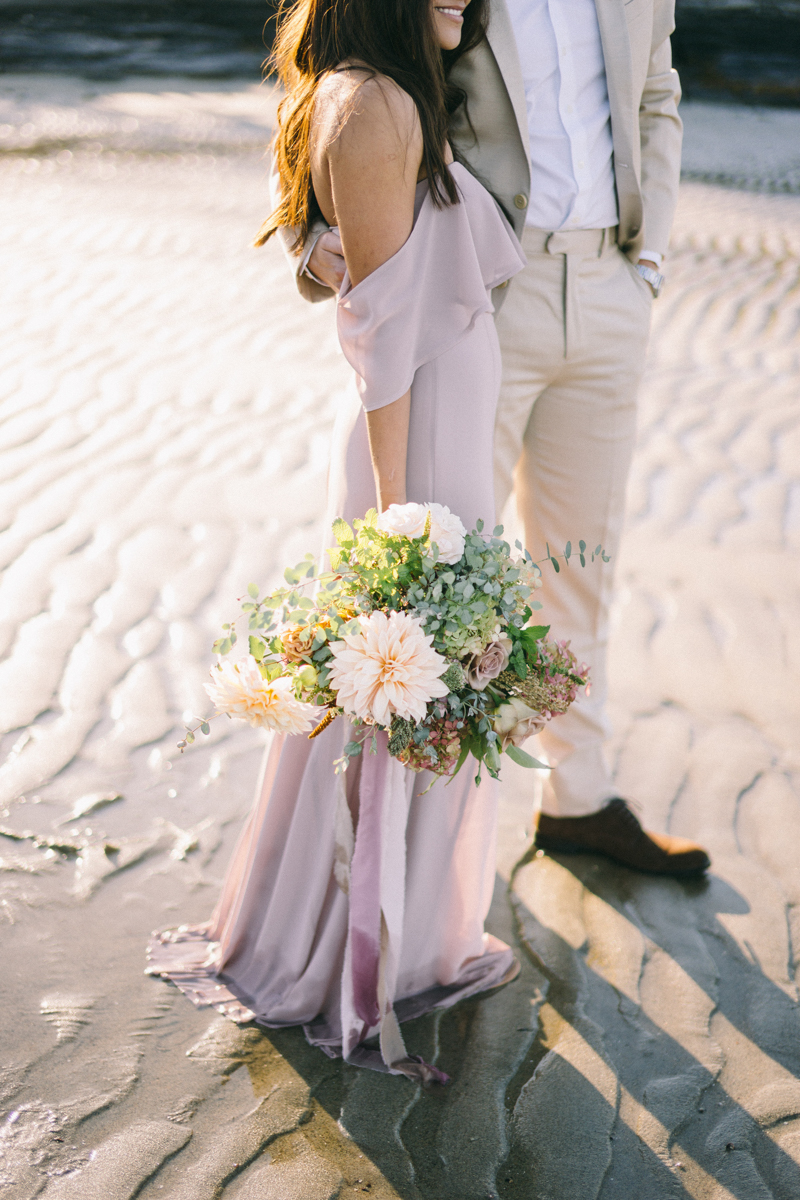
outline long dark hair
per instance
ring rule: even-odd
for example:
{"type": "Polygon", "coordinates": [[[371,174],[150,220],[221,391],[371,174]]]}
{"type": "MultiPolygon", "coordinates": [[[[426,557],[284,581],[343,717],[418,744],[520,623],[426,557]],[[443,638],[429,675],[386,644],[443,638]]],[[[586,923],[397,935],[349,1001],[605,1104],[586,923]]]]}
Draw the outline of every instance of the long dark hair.
{"type": "Polygon", "coordinates": [[[431,198],[437,207],[458,202],[457,190],[444,162],[448,117],[465,100],[463,92],[447,82],[447,74],[456,60],[478,43],[485,34],[486,0],[470,0],[464,12],[461,43],[455,51],[442,52],[437,43],[431,0],[281,0],[271,64],[286,92],[278,108],[278,129],[272,146],[281,186],[281,203],[260,228],[254,244],[261,245],[280,227],[290,227],[296,232],[298,249],[304,243],[312,222],[320,213],[311,181],[310,135],[316,91],[322,77],[350,59],[366,65],[372,72],[389,77],[413,99],[419,115],[423,140],[423,157],[431,198]]]}

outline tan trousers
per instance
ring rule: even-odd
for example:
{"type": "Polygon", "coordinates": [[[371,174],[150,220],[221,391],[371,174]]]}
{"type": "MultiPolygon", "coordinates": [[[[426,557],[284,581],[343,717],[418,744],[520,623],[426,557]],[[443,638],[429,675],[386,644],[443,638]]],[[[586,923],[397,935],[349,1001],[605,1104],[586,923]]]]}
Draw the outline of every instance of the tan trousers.
{"type": "Polygon", "coordinates": [[[606,663],[609,605],[624,509],[625,489],[635,436],[636,395],[644,365],[652,305],[651,289],[615,244],[614,231],[580,231],[550,234],[526,228],[522,240],[529,264],[513,281],[497,319],[503,362],[503,384],[497,418],[495,447],[497,511],[501,512],[513,487],[526,543],[534,558],[542,559],[547,542],[554,553],[562,553],[568,540],[576,550],[581,538],[591,552],[600,543],[612,558],[608,564],[595,560],[582,569],[576,555],[557,575],[549,564],[543,564],[544,586],[537,595],[544,605],[541,617],[558,639],[570,639],[573,650],[591,669],[590,695],[581,697],[565,715],[555,718],[541,735],[541,746],[553,768],[543,789],[543,810],[554,816],[578,816],[598,810],[615,792],[602,744],[608,735],[606,663]]]}

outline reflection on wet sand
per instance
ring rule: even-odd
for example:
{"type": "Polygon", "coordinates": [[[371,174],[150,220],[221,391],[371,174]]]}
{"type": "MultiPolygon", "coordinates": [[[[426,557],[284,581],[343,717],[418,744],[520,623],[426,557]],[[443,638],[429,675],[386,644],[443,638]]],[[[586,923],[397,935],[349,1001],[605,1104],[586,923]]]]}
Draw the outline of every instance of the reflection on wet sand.
{"type": "Polygon", "coordinates": [[[347,377],[327,307],[301,304],[277,251],[247,248],[266,208],[266,167],[255,146],[273,111],[251,90],[88,90],[68,80],[34,110],[30,82],[2,102],[14,152],[0,157],[3,321],[0,327],[0,545],[0,907],[5,955],[0,991],[6,1018],[0,1062],[0,1194],[20,1199],[321,1200],[360,1195],[408,1200],[620,1200],[688,1196],[704,1200],[788,1200],[800,1194],[800,1045],[795,975],[800,885],[796,854],[800,646],[795,552],[800,538],[800,419],[797,402],[800,198],[737,193],[691,181],[683,190],[665,294],[658,301],[622,555],[614,650],[614,751],[620,791],[641,800],[647,823],[708,842],[715,864],[709,881],[690,884],[644,877],[589,858],[526,857],[533,787],[526,772],[506,770],[492,929],[522,947],[521,979],[498,994],[410,1024],[408,1046],[454,1076],[446,1090],[346,1068],[307,1046],[300,1031],[239,1028],[142,974],[149,931],[207,918],[253,789],[262,748],[259,735],[226,722],[188,756],[176,751],[182,721],[208,710],[203,687],[211,640],[251,578],[267,583],[318,540],[331,422],[347,377]]]}

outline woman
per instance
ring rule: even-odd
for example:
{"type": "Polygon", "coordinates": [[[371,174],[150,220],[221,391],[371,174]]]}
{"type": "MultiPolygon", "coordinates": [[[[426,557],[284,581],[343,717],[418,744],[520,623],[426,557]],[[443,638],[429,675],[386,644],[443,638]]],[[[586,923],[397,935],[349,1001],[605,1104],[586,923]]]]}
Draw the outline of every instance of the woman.
{"type": "MultiPolygon", "coordinates": [[[[336,307],[339,338],[358,385],[336,422],[329,488],[329,516],[356,517],[410,501],[443,503],[471,529],[480,518],[493,527],[492,432],[501,371],[489,292],[523,267],[521,252],[495,201],[453,156],[446,139],[448,106],[458,102],[445,80],[443,57],[453,58],[483,35],[483,0],[438,4],[433,0],[299,0],[281,24],[275,53],[285,89],[275,149],[283,201],[259,232],[259,243],[285,225],[295,229],[300,246],[318,213],[340,230],[347,270],[336,307]]],[[[487,781],[478,790],[467,768],[448,786],[413,773],[388,755],[385,735],[378,736],[378,752],[354,760],[344,777],[333,766],[350,734],[343,718],[314,740],[276,737],[266,759],[259,798],[234,855],[219,905],[209,926],[161,934],[151,942],[149,972],[170,977],[198,1004],[212,1004],[236,1020],[274,1026],[303,1024],[308,1041],[352,1063],[424,1080],[447,1077],[406,1052],[398,1023],[511,980],[520,969],[509,948],[483,931],[494,879],[496,796],[487,781]]]]}

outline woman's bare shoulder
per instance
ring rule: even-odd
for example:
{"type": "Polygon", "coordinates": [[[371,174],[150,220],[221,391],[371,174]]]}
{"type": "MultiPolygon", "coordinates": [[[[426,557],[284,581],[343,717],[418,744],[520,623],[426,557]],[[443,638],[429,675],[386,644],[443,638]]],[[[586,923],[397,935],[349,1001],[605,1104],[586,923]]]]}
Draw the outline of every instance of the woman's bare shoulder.
{"type": "Polygon", "coordinates": [[[417,109],[412,97],[390,78],[353,63],[326,75],[320,83],[316,94],[315,123],[328,149],[340,153],[357,153],[362,150],[385,151],[401,148],[407,149],[422,137],[417,109]]]}

